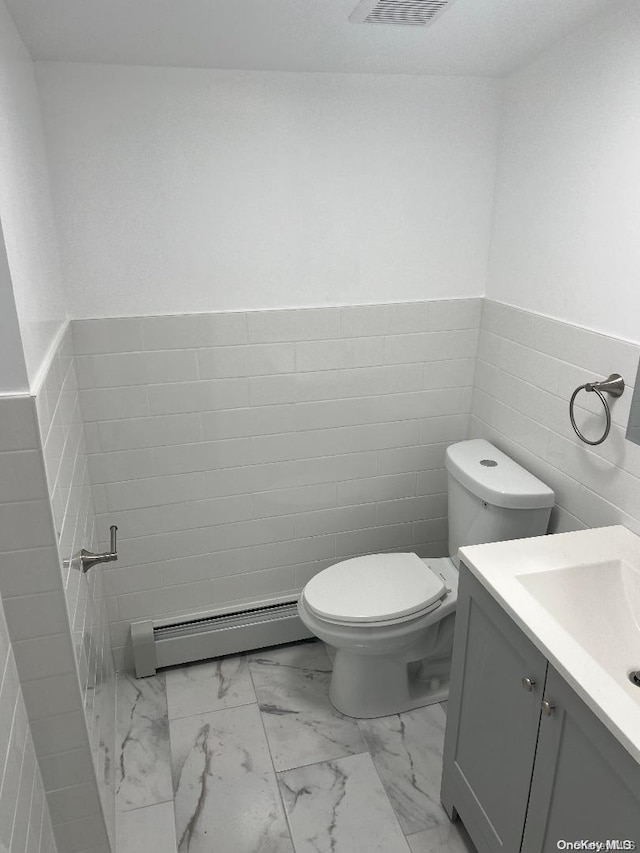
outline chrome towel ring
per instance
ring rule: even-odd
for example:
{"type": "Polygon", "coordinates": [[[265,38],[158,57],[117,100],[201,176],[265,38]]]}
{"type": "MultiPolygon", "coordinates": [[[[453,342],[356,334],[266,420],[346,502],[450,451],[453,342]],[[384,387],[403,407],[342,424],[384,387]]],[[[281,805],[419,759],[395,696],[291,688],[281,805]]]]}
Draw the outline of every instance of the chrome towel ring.
{"type": "Polygon", "coordinates": [[[575,389],[571,396],[569,406],[569,412],[571,424],[578,437],[585,443],[593,446],[598,445],[605,441],[609,434],[611,425],[611,415],[609,405],[604,395],[605,393],[615,398],[619,397],[623,394],[625,386],[623,378],[618,374],[611,374],[606,380],[593,382],[588,382],[575,389]],[[595,392],[598,396],[603,404],[606,420],[606,426],[603,434],[598,440],[591,440],[587,438],[582,434],[577,426],[574,415],[574,406],[575,398],[582,389],[588,392],[595,392]]]}

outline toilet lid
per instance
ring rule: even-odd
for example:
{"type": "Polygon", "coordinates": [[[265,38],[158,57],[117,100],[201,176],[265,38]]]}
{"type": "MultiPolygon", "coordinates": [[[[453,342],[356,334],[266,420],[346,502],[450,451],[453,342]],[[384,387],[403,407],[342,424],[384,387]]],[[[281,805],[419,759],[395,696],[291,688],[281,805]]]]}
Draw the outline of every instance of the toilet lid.
{"type": "Polygon", "coordinates": [[[308,582],[304,589],[304,600],[309,609],[320,617],[354,623],[376,622],[398,618],[422,611],[444,596],[446,587],[441,577],[430,569],[415,553],[398,553],[394,554],[378,554],[350,559],[336,564],[322,571],[308,582]]]}

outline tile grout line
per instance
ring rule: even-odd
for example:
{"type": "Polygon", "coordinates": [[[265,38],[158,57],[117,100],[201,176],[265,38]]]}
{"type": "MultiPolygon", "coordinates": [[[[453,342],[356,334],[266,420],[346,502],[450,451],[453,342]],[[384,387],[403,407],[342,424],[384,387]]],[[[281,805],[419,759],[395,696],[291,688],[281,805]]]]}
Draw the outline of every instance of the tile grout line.
{"type": "Polygon", "coordinates": [[[274,781],[277,789],[278,797],[291,843],[292,848],[295,853],[296,848],[289,816],[285,806],[278,776],[278,771],[276,771],[273,755],[258,697],[258,693],[255,684],[248,654],[245,654],[246,661],[250,679],[256,698],[256,702],[263,732],[273,772],[274,781]]]}

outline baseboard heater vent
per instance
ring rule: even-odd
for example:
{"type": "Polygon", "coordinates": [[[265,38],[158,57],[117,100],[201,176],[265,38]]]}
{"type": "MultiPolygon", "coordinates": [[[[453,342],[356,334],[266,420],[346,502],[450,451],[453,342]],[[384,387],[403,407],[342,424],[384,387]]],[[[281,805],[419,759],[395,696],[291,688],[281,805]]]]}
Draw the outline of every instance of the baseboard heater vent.
{"type": "Polygon", "coordinates": [[[152,676],[161,668],[305,639],[312,636],[300,620],[297,610],[298,595],[289,595],[276,599],[248,602],[240,606],[220,608],[214,611],[202,612],[173,619],[136,621],[131,624],[131,636],[136,677],[152,676]]]}

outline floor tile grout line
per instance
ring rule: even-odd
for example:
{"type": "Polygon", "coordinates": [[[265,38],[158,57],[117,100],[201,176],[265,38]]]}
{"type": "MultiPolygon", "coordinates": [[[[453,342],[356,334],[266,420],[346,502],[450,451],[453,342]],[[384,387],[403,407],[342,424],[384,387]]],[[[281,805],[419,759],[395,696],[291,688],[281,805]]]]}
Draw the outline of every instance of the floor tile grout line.
{"type": "Polygon", "coordinates": [[[130,808],[116,808],[116,815],[131,813],[129,812],[139,811],[143,809],[150,808],[160,805],[166,805],[170,803],[173,804],[175,798],[171,797],[173,798],[161,800],[153,803],[149,803],[139,806],[134,806],[130,808]]]}
{"type": "Polygon", "coordinates": [[[250,661],[248,655],[245,655],[250,678],[256,698],[256,702],[261,723],[273,772],[274,779],[280,804],[291,843],[292,849],[295,853],[296,849],[292,828],[282,794],[278,773],[275,768],[274,760],[265,724],[262,710],[261,710],[250,661]]]}
{"type": "Polygon", "coordinates": [[[368,750],[356,752],[357,753],[351,752],[335,757],[322,759],[317,761],[285,768],[279,771],[276,771],[276,775],[279,775],[293,771],[313,767],[322,764],[326,764],[357,756],[370,755],[368,750]]]}
{"type": "Polygon", "coordinates": [[[212,708],[205,710],[197,711],[193,713],[170,717],[168,717],[169,723],[177,721],[210,714],[215,713],[219,711],[232,710],[236,708],[244,707],[255,704],[259,705],[259,703],[256,699],[255,701],[243,702],[227,705],[221,705],[220,707],[212,708]]]}
{"type": "MultiPolygon", "coordinates": [[[[367,746],[367,753],[370,757],[373,767],[392,812],[395,821],[407,845],[407,850],[409,850],[409,844],[407,840],[407,834],[403,829],[386,786],[379,771],[374,756],[371,752],[368,741],[360,726],[360,718],[358,718],[358,727],[362,733],[364,741],[367,746]]],[[[399,714],[392,716],[400,716],[399,714]]]]}
{"type": "Polygon", "coordinates": [[[173,775],[173,755],[171,739],[171,722],[168,711],[168,697],[166,672],[161,673],[164,684],[164,693],[167,710],[167,736],[169,756],[169,771],[172,796],[171,802],[173,807],[173,820],[175,837],[176,853],[178,853],[178,831],[176,818],[175,801],[175,793],[173,775]]]}

